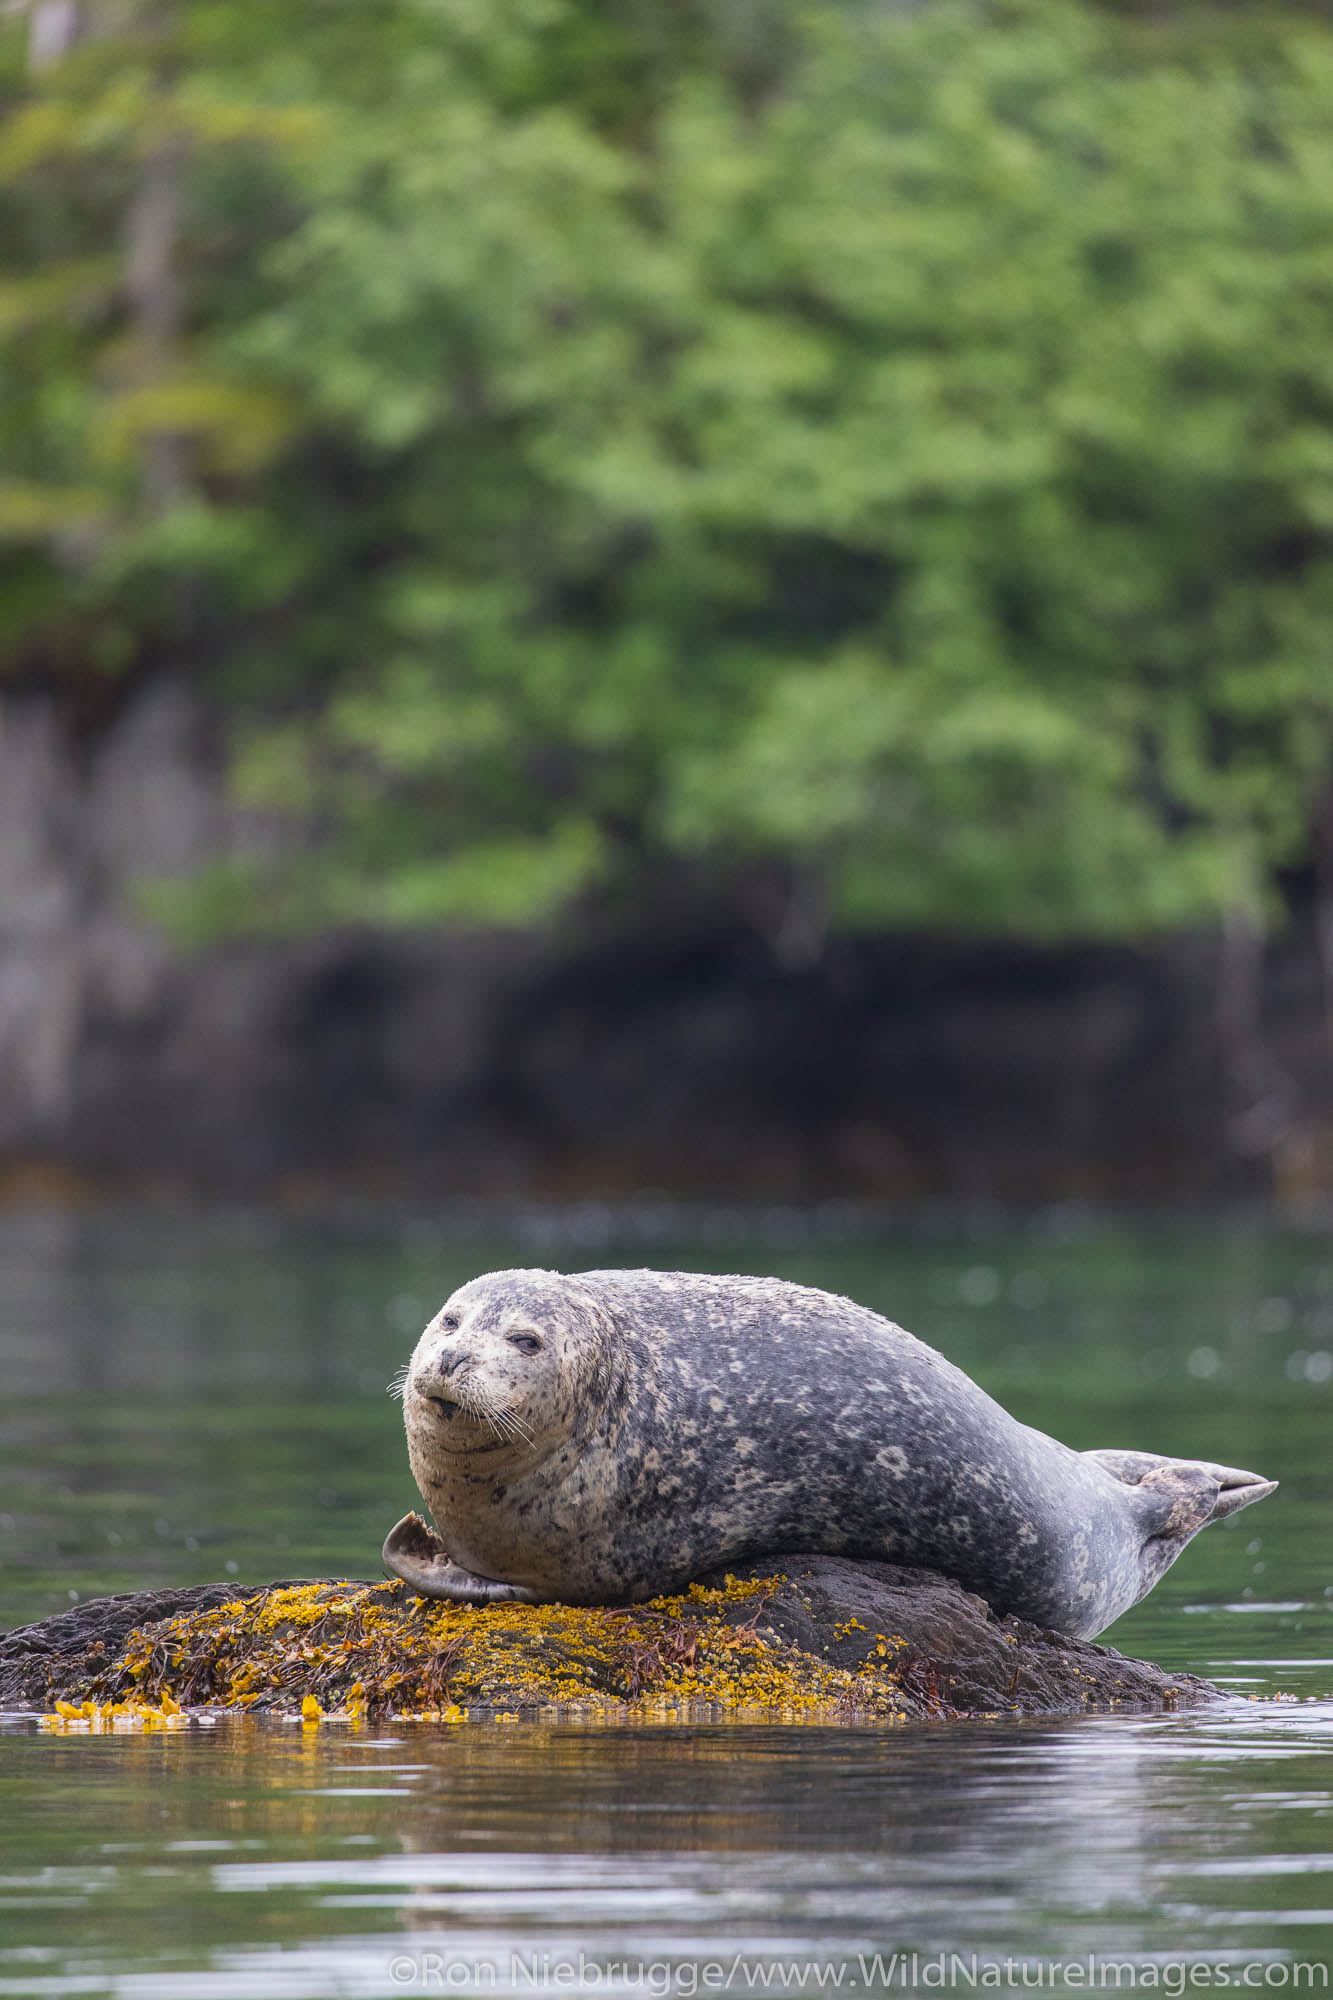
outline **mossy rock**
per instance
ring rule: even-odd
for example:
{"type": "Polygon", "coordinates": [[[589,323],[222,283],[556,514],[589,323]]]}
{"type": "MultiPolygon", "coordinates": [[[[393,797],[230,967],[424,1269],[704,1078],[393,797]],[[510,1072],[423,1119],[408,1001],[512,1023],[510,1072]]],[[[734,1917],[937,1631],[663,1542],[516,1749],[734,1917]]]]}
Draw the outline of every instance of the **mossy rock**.
{"type": "Polygon", "coordinates": [[[151,1725],[200,1711],[451,1720],[556,1710],[565,1715],[661,1718],[757,1714],[784,1721],[884,1721],[1127,1707],[1160,1709],[1217,1698],[1211,1685],[995,1614],[978,1598],[934,1573],[824,1556],[792,1555],[702,1579],[683,1594],[632,1607],[460,1606],[423,1601],[400,1582],[307,1581],[240,1590],[220,1585],[96,1600],[0,1639],[0,1706],[54,1713],[67,1725],[151,1725]]]}

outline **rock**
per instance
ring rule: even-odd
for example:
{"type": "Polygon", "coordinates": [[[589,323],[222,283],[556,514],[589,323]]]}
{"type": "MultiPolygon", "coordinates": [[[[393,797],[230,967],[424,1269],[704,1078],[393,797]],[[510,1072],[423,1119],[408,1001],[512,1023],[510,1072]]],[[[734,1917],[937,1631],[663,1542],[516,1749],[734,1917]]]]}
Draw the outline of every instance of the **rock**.
{"type": "MultiPolygon", "coordinates": [[[[1004,1711],[1068,1713],[1088,1708],[1172,1706],[1214,1698],[1220,1692],[1196,1676],[1172,1674],[1150,1663],[1127,1658],[1108,1646],[1068,1638],[1011,1616],[999,1617],[981,1598],[932,1571],[816,1554],[783,1558],[786,1580],[765,1602],[759,1625],[780,1641],[855,1673],[875,1657],[879,1635],[894,1635],[905,1643],[893,1653],[893,1667],[904,1694],[926,1712],[963,1715],[1004,1711]]],[[[742,1606],[722,1614],[735,1620],[746,1615],[742,1606]]],[[[742,1573],[762,1575],[765,1564],[742,1573]]]]}
{"type": "Polygon", "coordinates": [[[218,1584],[97,1599],[0,1638],[0,1708],[50,1711],[58,1701],[290,1713],[432,1715],[558,1708],[581,1713],[634,1710],[655,1715],[745,1710],[829,1720],[946,1718],[999,1713],[1065,1714],[1107,1708],[1168,1708],[1219,1698],[1211,1685],[996,1614],[956,1583],[927,1571],[796,1553],[702,1579],[682,1595],[634,1607],[454,1606],[419,1600],[399,1582],[308,1581],[249,1588],[218,1584]]]}
{"type": "Polygon", "coordinates": [[[209,1584],[199,1586],[128,1593],[88,1600],[41,1621],[0,1635],[0,1709],[48,1708],[52,1699],[83,1690],[93,1677],[114,1661],[132,1631],[214,1608],[238,1595],[235,1585],[209,1584]]]}

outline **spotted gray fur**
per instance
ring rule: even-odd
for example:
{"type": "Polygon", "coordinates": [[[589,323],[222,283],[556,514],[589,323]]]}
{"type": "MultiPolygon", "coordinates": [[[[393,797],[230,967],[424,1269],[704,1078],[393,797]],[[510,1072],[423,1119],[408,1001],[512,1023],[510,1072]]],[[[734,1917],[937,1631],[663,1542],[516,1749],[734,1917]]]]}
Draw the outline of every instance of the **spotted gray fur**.
{"type": "Polygon", "coordinates": [[[424,1331],[404,1375],[405,1416],[411,1467],[440,1533],[411,1514],[387,1538],[385,1562],[424,1594],[477,1601],[511,1598],[582,1603],[642,1600],[724,1564],[788,1549],[885,1559],[944,1572],[1004,1611],[1074,1636],[1093,1637],[1147,1593],[1199,1528],[1273,1491],[1273,1484],[1247,1471],[1135,1452],[1077,1452],[1017,1421],[941,1355],[883,1317],[842,1298],[775,1279],[614,1270],[573,1274],[517,1269],[477,1278],[454,1293],[424,1331]]]}

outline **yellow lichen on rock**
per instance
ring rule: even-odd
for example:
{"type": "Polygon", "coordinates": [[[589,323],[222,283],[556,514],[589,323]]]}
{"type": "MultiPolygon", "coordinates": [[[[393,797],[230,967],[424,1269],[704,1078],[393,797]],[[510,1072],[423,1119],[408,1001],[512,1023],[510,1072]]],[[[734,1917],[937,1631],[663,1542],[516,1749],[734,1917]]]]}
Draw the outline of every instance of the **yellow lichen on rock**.
{"type": "Polygon", "coordinates": [[[691,1583],[683,1594],[671,1596],[660,1596],[649,1600],[646,1608],[678,1617],[687,1605],[716,1612],[729,1604],[768,1597],[788,1579],[782,1574],[761,1578],[739,1578],[728,1572],[722,1586],[711,1586],[700,1583],[691,1583]]]}
{"type": "Polygon", "coordinates": [[[649,1716],[757,1712],[792,1720],[825,1720],[854,1714],[896,1718],[906,1706],[891,1672],[876,1659],[853,1672],[779,1642],[759,1629],[765,1603],[785,1578],[729,1578],[718,1588],[693,1585],[684,1593],[626,1609],[515,1604],[478,1607],[424,1601],[396,1582],[373,1586],[326,1583],[272,1589],[131,1633],[119,1658],[96,1675],[93,1703],[57,1705],[55,1723],[90,1726],[94,1712],[177,1718],[182,1708],[287,1713],[313,1723],[386,1715],[460,1721],[481,1711],[492,1719],[536,1710],[649,1716]],[[754,1602],[754,1614],[736,1623],[735,1607],[754,1602]]]}

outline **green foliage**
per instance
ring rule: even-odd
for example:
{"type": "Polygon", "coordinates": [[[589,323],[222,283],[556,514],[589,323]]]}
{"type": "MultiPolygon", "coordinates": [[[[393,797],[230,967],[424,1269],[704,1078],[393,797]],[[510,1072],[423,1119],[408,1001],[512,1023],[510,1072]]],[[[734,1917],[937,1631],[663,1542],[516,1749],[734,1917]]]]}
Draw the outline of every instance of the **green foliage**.
{"type": "Polygon", "coordinates": [[[1265,33],[1155,33],[1075,0],[937,0],[915,11],[773,0],[623,7],[587,0],[177,1],[29,79],[4,28],[0,236],[14,247],[0,285],[2,651],[13,667],[89,673],[189,659],[229,708],[246,803],[318,831],[160,904],[186,933],[250,922],[537,920],[584,891],[637,884],[667,854],[714,880],[777,868],[821,883],[835,922],[1126,936],[1266,900],[1272,871],[1301,857],[1329,768],[1333,632],[1333,38],[1320,20],[1265,16],[1265,33]],[[179,152],[181,325],[153,352],[123,301],[116,247],[154,145],[179,152]],[[158,437],[186,440],[190,490],[154,500],[144,469],[158,437]]]}

